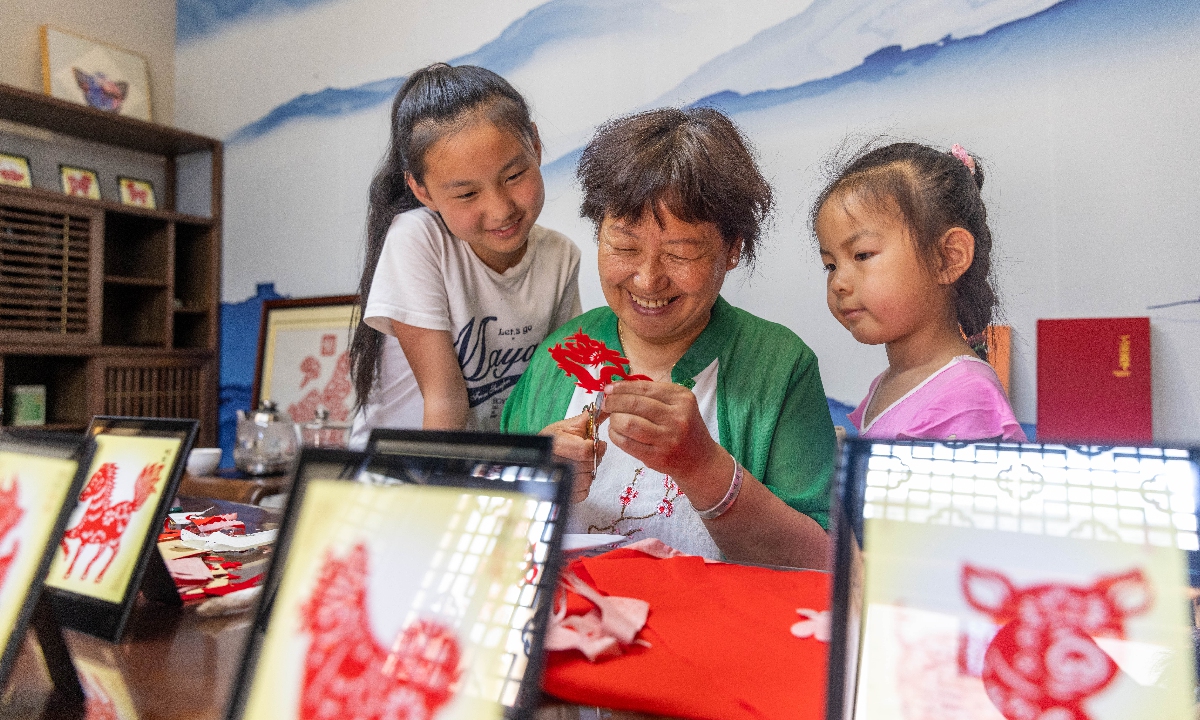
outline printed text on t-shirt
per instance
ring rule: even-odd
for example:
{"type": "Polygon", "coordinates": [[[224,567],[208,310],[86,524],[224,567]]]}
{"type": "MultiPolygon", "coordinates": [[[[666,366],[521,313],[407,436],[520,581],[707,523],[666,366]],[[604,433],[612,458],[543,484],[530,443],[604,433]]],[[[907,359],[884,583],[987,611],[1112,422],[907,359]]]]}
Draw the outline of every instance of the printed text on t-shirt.
{"type": "MultiPolygon", "coordinates": [[[[469,406],[474,407],[515,385],[536,350],[538,342],[524,347],[494,348],[489,350],[487,339],[488,324],[498,319],[494,316],[486,316],[476,324],[476,317],[469,320],[459,333],[455,343],[458,354],[459,363],[468,386],[469,406]]],[[[497,334],[505,336],[522,335],[532,331],[532,325],[519,329],[502,330],[497,334]]]]}

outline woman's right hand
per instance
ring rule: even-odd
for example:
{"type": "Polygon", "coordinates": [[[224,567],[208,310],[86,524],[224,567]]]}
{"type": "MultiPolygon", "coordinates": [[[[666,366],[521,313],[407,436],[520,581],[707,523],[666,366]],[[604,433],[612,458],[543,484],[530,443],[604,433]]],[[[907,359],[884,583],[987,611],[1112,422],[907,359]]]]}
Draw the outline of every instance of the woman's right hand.
{"type": "Polygon", "coordinates": [[[593,478],[593,468],[603,457],[607,444],[601,441],[595,445],[598,455],[593,462],[593,441],[588,435],[588,411],[577,416],[553,423],[545,427],[540,434],[552,437],[554,454],[561,460],[566,462],[574,468],[573,478],[572,503],[578,503],[587,498],[593,478]]]}

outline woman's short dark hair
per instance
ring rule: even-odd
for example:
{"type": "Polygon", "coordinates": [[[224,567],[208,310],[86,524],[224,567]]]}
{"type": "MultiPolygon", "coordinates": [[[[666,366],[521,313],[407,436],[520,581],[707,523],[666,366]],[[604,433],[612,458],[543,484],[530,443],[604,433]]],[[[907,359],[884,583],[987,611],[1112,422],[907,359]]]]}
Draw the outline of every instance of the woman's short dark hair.
{"type": "Polygon", "coordinates": [[[660,207],[688,223],[709,222],[715,224],[727,246],[742,240],[741,259],[747,264],[753,264],[764,225],[773,205],[773,191],[758,167],[752,149],[730,119],[718,110],[703,107],[688,109],[664,108],[617,118],[602,125],[583,152],[576,172],[584,193],[581,213],[599,228],[605,217],[638,223],[649,211],[661,225],[660,207]]]}

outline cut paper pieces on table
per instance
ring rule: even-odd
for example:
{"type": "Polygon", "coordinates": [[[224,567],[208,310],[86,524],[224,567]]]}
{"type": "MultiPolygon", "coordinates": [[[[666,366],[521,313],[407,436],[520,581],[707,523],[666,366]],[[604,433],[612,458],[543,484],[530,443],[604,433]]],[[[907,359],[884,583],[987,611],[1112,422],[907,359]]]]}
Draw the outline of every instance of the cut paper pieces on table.
{"type": "Polygon", "coordinates": [[[650,607],[648,602],[634,598],[603,595],[572,574],[563,575],[562,582],[573,591],[593,603],[595,608],[582,615],[567,616],[567,603],[564,597],[561,608],[556,610],[552,617],[545,641],[545,648],[548,652],[576,649],[583,653],[591,662],[602,656],[622,654],[622,648],[635,644],[648,645],[645,641],[640,641],[635,638],[645,624],[650,607]]]}
{"type": "Polygon", "coordinates": [[[564,342],[551,347],[548,351],[559,367],[569,376],[574,378],[577,386],[584,389],[589,393],[602,392],[606,385],[616,380],[640,380],[651,381],[650,377],[638,374],[629,374],[629,360],[616,351],[608,348],[603,342],[592,339],[580,329],[577,333],[567,338],[564,342]]]}
{"type": "Polygon", "coordinates": [[[273,529],[246,535],[228,535],[223,532],[218,532],[208,535],[201,535],[185,530],[180,531],[180,540],[184,545],[201,550],[220,552],[231,552],[251,549],[274,543],[279,530],[273,529]]]}
{"type": "MultiPolygon", "coordinates": [[[[566,602],[555,606],[564,623],[594,613],[601,626],[609,620],[609,607],[601,608],[587,596],[593,592],[608,605],[616,599],[645,601],[649,611],[631,643],[620,645],[620,654],[597,654],[594,663],[578,648],[548,652],[543,689],[566,702],[697,720],[823,720],[827,642],[822,640],[829,603],[830,581],[827,572],[783,570],[706,561],[702,557],[684,555],[657,540],[636,543],[604,554],[572,561],[563,575],[577,578],[559,585],[566,602]],[[800,638],[793,632],[797,624],[803,624],[800,638]]],[[[551,648],[553,628],[547,634],[547,649],[551,648]]]]}

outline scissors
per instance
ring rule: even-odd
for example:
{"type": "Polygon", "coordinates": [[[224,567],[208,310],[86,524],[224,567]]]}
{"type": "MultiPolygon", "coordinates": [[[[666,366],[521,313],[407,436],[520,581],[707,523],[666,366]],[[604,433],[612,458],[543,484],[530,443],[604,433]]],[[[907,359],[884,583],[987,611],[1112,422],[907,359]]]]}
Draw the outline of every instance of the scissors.
{"type": "Polygon", "coordinates": [[[603,391],[598,391],[596,399],[584,408],[588,415],[588,423],[587,432],[593,443],[593,462],[592,477],[595,478],[599,462],[598,455],[598,446],[599,442],[598,433],[600,407],[602,403],[604,395],[603,391]]]}

